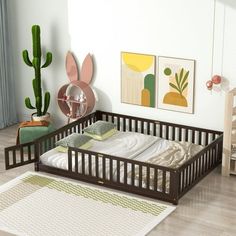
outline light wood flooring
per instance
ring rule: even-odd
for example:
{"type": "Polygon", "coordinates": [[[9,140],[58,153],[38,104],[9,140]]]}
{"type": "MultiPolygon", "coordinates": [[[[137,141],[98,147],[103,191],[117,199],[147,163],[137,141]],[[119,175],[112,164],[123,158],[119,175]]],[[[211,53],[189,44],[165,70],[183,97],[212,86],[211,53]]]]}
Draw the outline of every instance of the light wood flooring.
{"type": "MultiPolygon", "coordinates": [[[[222,177],[220,174],[220,167],[208,175],[180,200],[176,210],[156,227],[152,231],[148,236],[193,236],[236,236],[236,176],[226,177],[222,177]]],[[[4,147],[14,145],[15,143],[16,132],[17,126],[13,126],[0,131],[0,184],[3,184],[8,181],[29,170],[35,170],[32,164],[27,166],[21,167],[6,171],[4,169],[4,147]]],[[[1,236],[9,235],[0,231],[1,236]]]]}

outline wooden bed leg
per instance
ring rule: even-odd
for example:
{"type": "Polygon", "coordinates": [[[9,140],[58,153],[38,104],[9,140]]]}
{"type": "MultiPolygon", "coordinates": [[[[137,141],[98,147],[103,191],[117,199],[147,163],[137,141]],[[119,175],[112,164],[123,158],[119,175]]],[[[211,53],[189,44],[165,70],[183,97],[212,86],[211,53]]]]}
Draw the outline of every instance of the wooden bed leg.
{"type": "Polygon", "coordinates": [[[178,205],[178,200],[177,199],[173,201],[173,205],[178,205]]]}
{"type": "Polygon", "coordinates": [[[35,164],[35,171],[39,171],[39,166],[37,161],[35,164]]]}

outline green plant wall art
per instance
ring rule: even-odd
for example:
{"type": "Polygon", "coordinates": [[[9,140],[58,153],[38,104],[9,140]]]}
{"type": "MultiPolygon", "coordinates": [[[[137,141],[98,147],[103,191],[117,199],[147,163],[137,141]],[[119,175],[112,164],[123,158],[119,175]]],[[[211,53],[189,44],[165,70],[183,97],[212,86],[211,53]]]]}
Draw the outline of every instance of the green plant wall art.
{"type": "Polygon", "coordinates": [[[159,57],[158,60],[159,75],[158,76],[158,108],[166,109],[176,111],[189,113],[193,113],[194,93],[194,77],[195,61],[193,60],[176,58],[164,57],[159,57]]]}
{"type": "Polygon", "coordinates": [[[132,104],[149,107],[155,107],[156,94],[155,83],[156,85],[155,70],[155,56],[151,55],[135,53],[125,52],[121,52],[121,100],[123,103],[127,103],[132,104]]]}

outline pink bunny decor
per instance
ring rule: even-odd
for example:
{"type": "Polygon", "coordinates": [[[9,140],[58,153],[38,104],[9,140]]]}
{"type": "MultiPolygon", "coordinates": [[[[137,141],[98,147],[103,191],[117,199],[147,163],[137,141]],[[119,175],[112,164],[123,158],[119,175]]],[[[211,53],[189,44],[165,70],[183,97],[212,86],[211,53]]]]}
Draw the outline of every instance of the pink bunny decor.
{"type": "Polygon", "coordinates": [[[80,74],[80,80],[78,80],[79,76],[78,66],[77,65],[74,57],[72,53],[68,51],[66,58],[66,71],[70,81],[70,83],[63,85],[60,89],[58,93],[58,104],[62,112],[69,118],[68,123],[72,119],[77,119],[89,113],[93,110],[95,103],[95,97],[93,92],[89,85],[92,79],[93,73],[93,63],[92,58],[90,54],[87,55],[83,62],[80,74]]]}

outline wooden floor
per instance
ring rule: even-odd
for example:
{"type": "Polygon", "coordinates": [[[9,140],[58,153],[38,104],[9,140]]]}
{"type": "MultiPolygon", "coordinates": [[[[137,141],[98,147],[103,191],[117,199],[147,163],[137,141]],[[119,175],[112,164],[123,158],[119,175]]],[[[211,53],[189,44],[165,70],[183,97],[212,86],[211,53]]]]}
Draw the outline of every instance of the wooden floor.
{"type": "MultiPolygon", "coordinates": [[[[236,177],[232,176],[228,178],[220,176],[220,167],[206,177],[181,199],[177,208],[174,212],[157,226],[149,235],[152,236],[193,236],[236,236],[236,177]]],[[[12,170],[4,171],[4,160],[3,149],[7,146],[14,145],[15,143],[16,132],[17,126],[14,126],[0,131],[0,185],[29,170],[33,170],[33,165],[29,165],[24,167],[20,167],[12,170]]],[[[0,235],[8,235],[0,232],[0,235]]]]}

